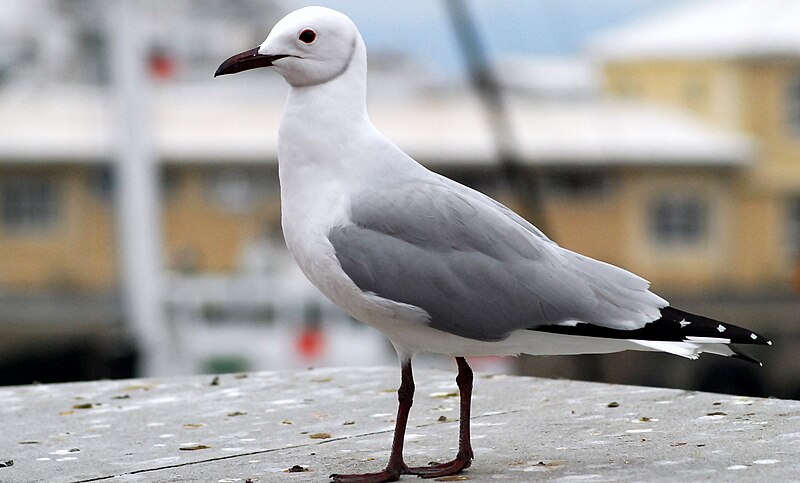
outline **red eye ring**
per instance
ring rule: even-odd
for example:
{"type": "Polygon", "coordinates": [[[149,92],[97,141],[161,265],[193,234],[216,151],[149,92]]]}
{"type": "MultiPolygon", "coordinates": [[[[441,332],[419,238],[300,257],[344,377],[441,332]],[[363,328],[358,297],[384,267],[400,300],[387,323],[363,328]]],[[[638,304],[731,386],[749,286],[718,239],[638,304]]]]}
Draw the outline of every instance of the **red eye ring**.
{"type": "Polygon", "coordinates": [[[314,30],[308,29],[304,29],[299,35],[298,37],[301,42],[308,44],[312,44],[316,39],[317,34],[314,30]]]}

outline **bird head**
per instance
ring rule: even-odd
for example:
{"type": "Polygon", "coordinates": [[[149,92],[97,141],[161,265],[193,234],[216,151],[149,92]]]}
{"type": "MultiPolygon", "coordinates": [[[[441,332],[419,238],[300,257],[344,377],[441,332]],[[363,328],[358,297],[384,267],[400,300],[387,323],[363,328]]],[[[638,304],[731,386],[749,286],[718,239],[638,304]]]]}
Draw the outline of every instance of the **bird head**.
{"type": "Polygon", "coordinates": [[[216,72],[214,77],[262,67],[273,67],[291,86],[300,87],[321,84],[336,78],[347,70],[355,54],[360,36],[354,23],[345,15],[334,10],[322,7],[306,7],[289,13],[275,25],[266,39],[260,46],[233,56],[222,63],[216,72]]]}

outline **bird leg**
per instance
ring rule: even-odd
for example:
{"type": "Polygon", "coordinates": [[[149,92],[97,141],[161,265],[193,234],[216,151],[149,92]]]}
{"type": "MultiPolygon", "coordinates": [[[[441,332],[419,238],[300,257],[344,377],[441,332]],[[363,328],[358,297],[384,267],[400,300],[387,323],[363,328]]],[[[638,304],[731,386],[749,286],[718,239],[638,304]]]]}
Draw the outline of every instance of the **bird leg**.
{"type": "Polygon", "coordinates": [[[402,474],[410,474],[419,476],[423,478],[436,478],[457,474],[469,467],[474,456],[470,439],[470,420],[471,400],[473,381],[473,372],[464,357],[456,357],[458,372],[456,379],[460,395],[459,449],[455,459],[449,462],[420,467],[409,467],[404,463],[403,456],[404,437],[409,413],[413,403],[413,397],[415,388],[410,360],[406,360],[401,363],[401,385],[398,391],[398,400],[399,404],[390,459],[385,469],[376,473],[337,475],[330,475],[334,483],[379,483],[397,481],[402,474]]]}
{"type": "Polygon", "coordinates": [[[474,456],[470,438],[470,419],[471,399],[473,383],[473,372],[464,357],[456,357],[458,372],[456,379],[460,394],[459,448],[455,459],[449,462],[438,464],[434,463],[426,467],[416,467],[406,468],[407,473],[414,474],[424,478],[437,478],[456,474],[469,467],[474,456]]]}
{"type": "Polygon", "coordinates": [[[401,362],[401,384],[398,390],[398,410],[392,447],[389,462],[383,471],[375,473],[339,475],[337,474],[331,475],[333,482],[360,483],[379,483],[395,481],[399,480],[401,474],[409,474],[409,470],[403,460],[403,453],[404,437],[409,413],[413,403],[413,397],[415,389],[410,358],[401,362]]]}

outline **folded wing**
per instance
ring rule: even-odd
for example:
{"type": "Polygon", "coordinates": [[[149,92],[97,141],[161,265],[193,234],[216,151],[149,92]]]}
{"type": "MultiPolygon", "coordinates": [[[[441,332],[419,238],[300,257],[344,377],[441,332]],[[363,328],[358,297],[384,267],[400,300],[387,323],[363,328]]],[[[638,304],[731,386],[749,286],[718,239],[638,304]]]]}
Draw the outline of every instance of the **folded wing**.
{"type": "Polygon", "coordinates": [[[391,300],[420,307],[429,314],[431,327],[457,335],[483,341],[501,341],[515,330],[562,324],[573,326],[579,323],[615,330],[635,330],[660,317],[667,302],[651,292],[647,281],[622,269],[561,248],[507,208],[484,195],[457,184],[435,179],[428,183],[400,184],[391,188],[362,193],[352,199],[350,223],[334,227],[328,235],[345,272],[360,289],[391,300]]]}

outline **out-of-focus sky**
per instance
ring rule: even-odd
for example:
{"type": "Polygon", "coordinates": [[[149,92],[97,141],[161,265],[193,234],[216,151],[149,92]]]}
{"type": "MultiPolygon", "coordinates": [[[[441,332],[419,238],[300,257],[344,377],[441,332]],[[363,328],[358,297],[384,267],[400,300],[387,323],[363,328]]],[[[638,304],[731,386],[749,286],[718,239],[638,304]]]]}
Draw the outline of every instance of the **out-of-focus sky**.
{"type": "MultiPolygon", "coordinates": [[[[559,56],[579,53],[590,35],[613,26],[687,0],[468,0],[469,7],[493,56],[520,54],[543,56],[559,56]]],[[[447,17],[443,0],[408,0],[391,2],[368,0],[318,0],[317,4],[339,10],[351,17],[358,26],[371,52],[409,52],[423,64],[437,64],[437,69],[456,70],[460,68],[461,62],[451,25],[447,17]]],[[[284,4],[291,9],[309,5],[308,1],[288,0],[284,4]]]]}

